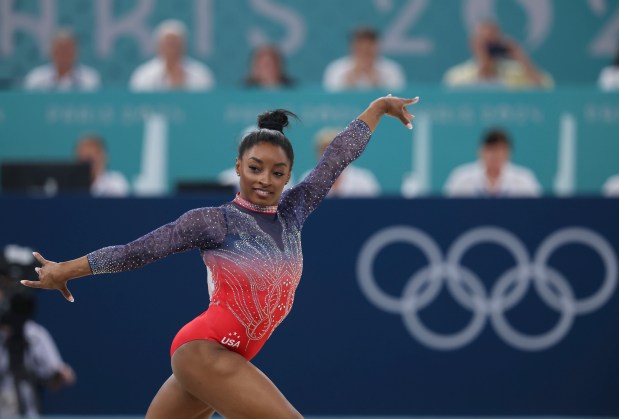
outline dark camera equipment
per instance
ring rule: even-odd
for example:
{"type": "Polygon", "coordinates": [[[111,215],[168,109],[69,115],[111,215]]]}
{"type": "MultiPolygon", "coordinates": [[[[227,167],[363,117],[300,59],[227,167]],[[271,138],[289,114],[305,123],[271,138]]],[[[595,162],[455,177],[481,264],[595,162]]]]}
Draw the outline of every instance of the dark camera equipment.
{"type": "Polygon", "coordinates": [[[493,58],[502,58],[508,56],[512,50],[503,42],[491,42],[486,45],[487,53],[493,58]]]}

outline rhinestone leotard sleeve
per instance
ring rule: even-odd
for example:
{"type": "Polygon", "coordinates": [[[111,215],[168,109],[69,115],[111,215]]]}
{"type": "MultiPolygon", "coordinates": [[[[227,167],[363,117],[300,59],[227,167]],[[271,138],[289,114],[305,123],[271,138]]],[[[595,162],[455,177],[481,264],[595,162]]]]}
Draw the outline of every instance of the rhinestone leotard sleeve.
{"type": "Polygon", "coordinates": [[[135,269],[174,253],[182,252],[194,248],[207,249],[216,247],[223,242],[226,232],[226,227],[223,215],[219,208],[199,208],[187,212],[176,220],[153,231],[128,244],[102,248],[87,255],[87,259],[93,274],[109,273],[125,271],[135,269]]]}
{"type": "Polygon", "coordinates": [[[371,137],[371,130],[365,122],[357,119],[350,123],[346,129],[339,133],[326,149],[321,159],[316,166],[304,180],[284,194],[280,203],[280,208],[293,213],[299,225],[303,224],[307,218],[316,208],[324,198],[343,170],[363,152],[371,137]]]}

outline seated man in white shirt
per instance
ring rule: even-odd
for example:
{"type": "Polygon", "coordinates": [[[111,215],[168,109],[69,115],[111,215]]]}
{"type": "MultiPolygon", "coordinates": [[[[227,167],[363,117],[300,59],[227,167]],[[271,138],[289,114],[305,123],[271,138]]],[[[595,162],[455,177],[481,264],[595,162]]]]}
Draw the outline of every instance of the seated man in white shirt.
{"type": "Polygon", "coordinates": [[[100,78],[97,72],[93,69],[80,64],[76,63],[77,49],[77,41],[71,31],[65,29],[56,33],[52,40],[50,51],[51,63],[36,68],[30,71],[26,76],[24,82],[24,88],[28,90],[53,91],[89,91],[96,90],[100,84],[100,78]]]}
{"type": "Polygon", "coordinates": [[[495,129],[487,132],[482,141],[477,162],[466,164],[453,170],[448,179],[445,186],[445,194],[452,197],[537,197],[541,195],[541,187],[532,171],[526,168],[510,163],[511,141],[505,132],[495,129]]]}
{"type": "Polygon", "coordinates": [[[107,152],[103,140],[99,137],[92,134],[88,134],[80,139],[76,147],[76,157],[78,161],[90,163],[91,169],[91,177],[92,181],[90,190],[93,197],[123,197],[128,195],[130,189],[129,184],[123,175],[119,172],[111,171],[107,170],[107,152]]]}
{"type": "MultiPolygon", "coordinates": [[[[346,198],[354,198],[375,197],[380,195],[380,186],[376,178],[370,170],[357,167],[356,165],[350,164],[340,175],[329,191],[327,197],[346,198]]],[[[317,133],[315,138],[316,150],[316,154],[318,161],[322,156],[326,148],[343,129],[331,128],[324,128],[317,133]]],[[[302,176],[302,180],[309,175],[310,171],[306,171],[302,176]]]]}
{"type": "Polygon", "coordinates": [[[129,85],[131,90],[140,91],[192,90],[197,91],[211,89],[215,83],[211,70],[204,64],[185,56],[187,31],[185,26],[182,22],[174,20],[166,20],[160,24],[154,32],[154,40],[156,44],[158,56],[139,66],[132,74],[129,85]]]}
{"type": "Polygon", "coordinates": [[[326,90],[333,92],[347,90],[380,88],[392,91],[404,89],[406,82],[404,72],[398,63],[380,56],[379,45],[379,38],[377,32],[369,28],[359,28],[352,35],[350,46],[350,55],[338,59],[328,65],[325,71],[323,79],[323,85],[326,90]]]}

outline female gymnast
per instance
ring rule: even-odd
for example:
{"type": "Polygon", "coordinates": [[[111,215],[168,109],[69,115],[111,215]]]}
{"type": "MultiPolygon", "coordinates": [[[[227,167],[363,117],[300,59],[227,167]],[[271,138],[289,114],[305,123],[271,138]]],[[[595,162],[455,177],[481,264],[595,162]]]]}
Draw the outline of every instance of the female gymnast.
{"type": "Polygon", "coordinates": [[[397,98],[389,95],[376,100],[334,139],[315,168],[304,181],[283,193],[284,186],[290,178],[294,157],[291,144],[283,133],[291,113],[279,109],[258,116],[259,129],[246,135],[239,146],[236,168],[240,179],[240,191],[232,202],[216,207],[193,209],[179,218],[128,244],[103,248],[71,261],[59,263],[52,262],[35,253],[42,266],[37,268],[39,281],[21,281],[28,287],[59,290],[68,301],[75,301],[66,284],[69,280],[93,274],[119,272],[134,269],[174,253],[198,248],[207,268],[210,299],[209,309],[183,327],[174,338],[171,349],[172,374],[157,393],[148,410],[146,418],[208,418],[216,411],[227,418],[295,418],[302,417],[270,380],[250,362],[276,328],[290,311],[302,270],[301,229],[306,219],[322,200],[343,169],[362,153],[382,116],[388,115],[399,119],[410,129],[413,116],[405,109],[419,100],[397,98]]]}

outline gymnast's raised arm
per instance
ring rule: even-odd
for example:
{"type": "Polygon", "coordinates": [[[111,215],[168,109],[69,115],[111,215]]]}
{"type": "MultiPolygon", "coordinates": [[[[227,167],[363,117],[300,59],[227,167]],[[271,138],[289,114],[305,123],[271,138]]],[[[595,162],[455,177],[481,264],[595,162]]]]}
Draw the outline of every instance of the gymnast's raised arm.
{"type": "Polygon", "coordinates": [[[407,111],[406,106],[416,104],[420,98],[408,99],[393,97],[389,95],[375,100],[343,131],[329,144],[317,165],[302,182],[284,193],[282,200],[283,207],[293,208],[299,225],[302,225],[311,212],[319,205],[344,169],[362,154],[379,122],[384,115],[392,116],[398,119],[411,130],[414,116],[407,111]]]}

